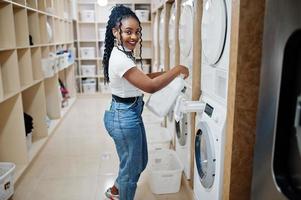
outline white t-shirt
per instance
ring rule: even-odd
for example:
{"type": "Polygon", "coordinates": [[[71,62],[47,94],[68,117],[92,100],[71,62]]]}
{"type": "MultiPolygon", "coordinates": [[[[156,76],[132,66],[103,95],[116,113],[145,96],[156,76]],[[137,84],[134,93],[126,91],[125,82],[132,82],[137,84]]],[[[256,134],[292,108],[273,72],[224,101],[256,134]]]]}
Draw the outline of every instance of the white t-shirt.
{"type": "Polygon", "coordinates": [[[111,53],[111,55],[109,61],[109,75],[111,92],[115,95],[123,98],[130,97],[141,96],[142,92],[136,87],[126,80],[123,76],[128,70],[136,66],[135,62],[127,56],[124,52],[120,51],[117,47],[114,47],[111,53]]]}

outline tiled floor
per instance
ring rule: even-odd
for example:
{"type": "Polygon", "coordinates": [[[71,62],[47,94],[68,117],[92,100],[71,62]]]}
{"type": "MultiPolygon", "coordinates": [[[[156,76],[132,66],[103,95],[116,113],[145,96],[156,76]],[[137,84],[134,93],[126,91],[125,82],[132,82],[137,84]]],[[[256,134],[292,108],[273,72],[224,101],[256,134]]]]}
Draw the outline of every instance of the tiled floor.
{"type": "MultiPolygon", "coordinates": [[[[112,139],[106,133],[103,125],[102,118],[104,110],[108,107],[110,99],[108,95],[97,98],[92,97],[86,98],[78,98],[75,104],[37,158],[15,189],[14,200],[104,200],[105,198],[103,194],[106,188],[112,185],[117,175],[118,169],[118,159],[112,139]]],[[[147,173],[144,172],[139,181],[137,190],[135,200],[188,200],[188,192],[182,186],[179,193],[164,195],[154,195],[150,190],[147,181],[147,173]]]]}

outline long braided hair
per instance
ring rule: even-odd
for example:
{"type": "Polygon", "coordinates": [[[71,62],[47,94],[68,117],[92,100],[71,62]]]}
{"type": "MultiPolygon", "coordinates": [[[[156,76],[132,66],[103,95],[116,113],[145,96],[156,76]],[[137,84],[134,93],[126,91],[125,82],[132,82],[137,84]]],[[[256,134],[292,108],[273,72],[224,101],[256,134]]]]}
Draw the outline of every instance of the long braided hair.
{"type": "Polygon", "coordinates": [[[106,84],[110,82],[108,73],[109,71],[109,61],[114,45],[114,40],[115,38],[112,32],[112,29],[117,27],[119,24],[119,32],[121,41],[121,45],[122,49],[118,48],[120,50],[125,53],[128,57],[135,61],[135,57],[133,55],[133,51],[128,52],[125,49],[122,42],[122,32],[121,28],[122,24],[121,20],[131,17],[137,20],[138,21],[141,34],[140,35],[140,49],[139,54],[141,65],[142,68],[142,56],[141,58],[142,50],[142,29],[140,21],[134,12],[129,8],[123,5],[117,5],[113,7],[107,23],[106,29],[105,40],[105,46],[104,53],[102,61],[104,74],[104,83],[106,84]]]}

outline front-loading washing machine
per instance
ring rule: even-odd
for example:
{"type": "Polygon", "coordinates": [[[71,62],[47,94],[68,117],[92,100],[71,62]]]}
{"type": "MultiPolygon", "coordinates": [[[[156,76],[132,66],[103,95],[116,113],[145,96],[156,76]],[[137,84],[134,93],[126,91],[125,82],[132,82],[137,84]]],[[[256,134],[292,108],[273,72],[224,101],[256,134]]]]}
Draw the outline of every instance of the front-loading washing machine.
{"type": "Polygon", "coordinates": [[[205,103],[205,110],[200,115],[198,112],[196,119],[195,152],[194,177],[194,191],[195,199],[199,200],[204,199],[217,200],[222,199],[222,192],[223,184],[222,180],[223,176],[223,169],[224,155],[223,151],[224,147],[225,127],[226,119],[226,111],[225,107],[211,97],[204,95],[201,100],[205,103]]]}
{"type": "MultiPolygon", "coordinates": [[[[180,57],[180,64],[188,67],[190,75],[185,81],[185,88],[181,95],[188,101],[192,99],[192,81],[193,45],[193,40],[192,42],[193,34],[193,29],[194,7],[194,0],[181,0],[181,10],[179,22],[179,35],[180,57]]],[[[175,122],[175,129],[176,139],[175,148],[178,155],[184,167],[184,174],[188,180],[191,178],[191,117],[191,113],[185,113],[183,117],[179,122],[175,122]]]]}

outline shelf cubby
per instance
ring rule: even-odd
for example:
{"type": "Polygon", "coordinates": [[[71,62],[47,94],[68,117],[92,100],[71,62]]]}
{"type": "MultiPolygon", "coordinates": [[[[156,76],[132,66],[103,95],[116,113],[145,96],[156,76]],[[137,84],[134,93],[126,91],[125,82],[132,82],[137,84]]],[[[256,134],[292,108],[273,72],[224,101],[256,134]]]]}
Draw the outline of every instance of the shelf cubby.
{"type": "Polygon", "coordinates": [[[37,0],[38,7],[38,11],[39,10],[44,12],[46,9],[46,2],[43,0],[37,0]]]}
{"type": "Polygon", "coordinates": [[[48,135],[46,120],[46,106],[45,95],[44,84],[41,82],[29,88],[22,92],[22,98],[23,108],[24,112],[30,115],[33,119],[33,126],[34,128],[32,133],[33,137],[32,138],[33,143],[38,140],[47,137],[48,135]]]}
{"type": "Polygon", "coordinates": [[[34,47],[36,48],[31,48],[31,57],[32,63],[33,79],[35,80],[39,80],[43,79],[44,76],[43,75],[41,60],[42,59],[41,50],[39,47],[34,47]]]}
{"type": "Polygon", "coordinates": [[[59,20],[55,18],[54,21],[54,43],[59,43],[60,39],[60,35],[61,37],[60,33],[60,29],[59,20]]]}
{"type": "Polygon", "coordinates": [[[76,97],[76,91],[74,85],[76,84],[75,81],[75,69],[74,64],[72,65],[66,69],[65,70],[65,78],[66,84],[67,86],[71,97],[76,97]]]}
{"type": "Polygon", "coordinates": [[[19,73],[21,88],[23,88],[33,83],[33,77],[32,66],[31,57],[31,53],[29,48],[24,48],[26,49],[19,49],[17,50],[18,58],[19,73]]]}
{"type": "Polygon", "coordinates": [[[9,4],[5,2],[0,2],[0,46],[0,50],[3,49],[10,49],[15,48],[16,44],[15,37],[14,16],[13,12],[13,8],[12,4],[9,4]]]}
{"type": "Polygon", "coordinates": [[[57,74],[51,78],[45,79],[44,83],[45,87],[46,106],[46,108],[48,117],[52,120],[55,119],[59,119],[61,116],[61,104],[60,100],[61,98],[60,94],[61,96],[59,89],[58,76],[57,74]]]}
{"type": "Polygon", "coordinates": [[[44,58],[48,58],[49,57],[50,49],[49,51],[49,46],[44,46],[46,47],[42,47],[41,50],[41,57],[44,58]]]}
{"type": "Polygon", "coordinates": [[[2,78],[3,90],[4,97],[8,96],[19,91],[20,89],[19,75],[18,64],[18,59],[16,50],[13,50],[9,51],[4,51],[0,52],[0,64],[1,70],[0,70],[2,78]]]}
{"type": "Polygon", "coordinates": [[[13,2],[23,5],[25,5],[25,0],[13,0],[13,2]]]}
{"type": "MultiPolygon", "coordinates": [[[[37,9],[37,1],[35,0],[26,0],[26,3],[28,7],[35,9],[37,9]]],[[[37,0],[40,1],[42,0],[37,0]]]]}
{"type": "Polygon", "coordinates": [[[28,162],[27,147],[26,148],[25,130],[22,105],[21,95],[17,94],[11,98],[1,103],[0,104],[1,115],[0,116],[0,162],[13,162],[19,165],[24,165],[28,162]]]}
{"type": "Polygon", "coordinates": [[[47,43],[53,43],[54,41],[54,23],[53,19],[54,21],[53,17],[47,16],[47,21],[50,27],[51,31],[51,37],[50,39],[47,33],[47,43]]]}
{"type": "Polygon", "coordinates": [[[32,39],[33,45],[37,45],[41,43],[40,37],[40,33],[39,20],[38,14],[39,13],[28,10],[28,14],[27,12],[28,17],[29,33],[32,37],[32,39]]]}
{"type": "Polygon", "coordinates": [[[16,39],[16,43],[17,47],[25,47],[29,46],[29,40],[28,38],[29,34],[27,17],[27,13],[26,9],[18,7],[14,7],[13,12],[14,10],[14,20],[16,35],[15,33],[16,39]]]}
{"type": "Polygon", "coordinates": [[[80,40],[95,40],[96,42],[96,35],[95,24],[79,24],[79,32],[80,40]]]}
{"type": "Polygon", "coordinates": [[[40,35],[40,39],[42,44],[48,44],[49,40],[47,32],[46,21],[47,23],[47,16],[43,14],[39,14],[38,17],[39,15],[39,19],[40,35]]]}

